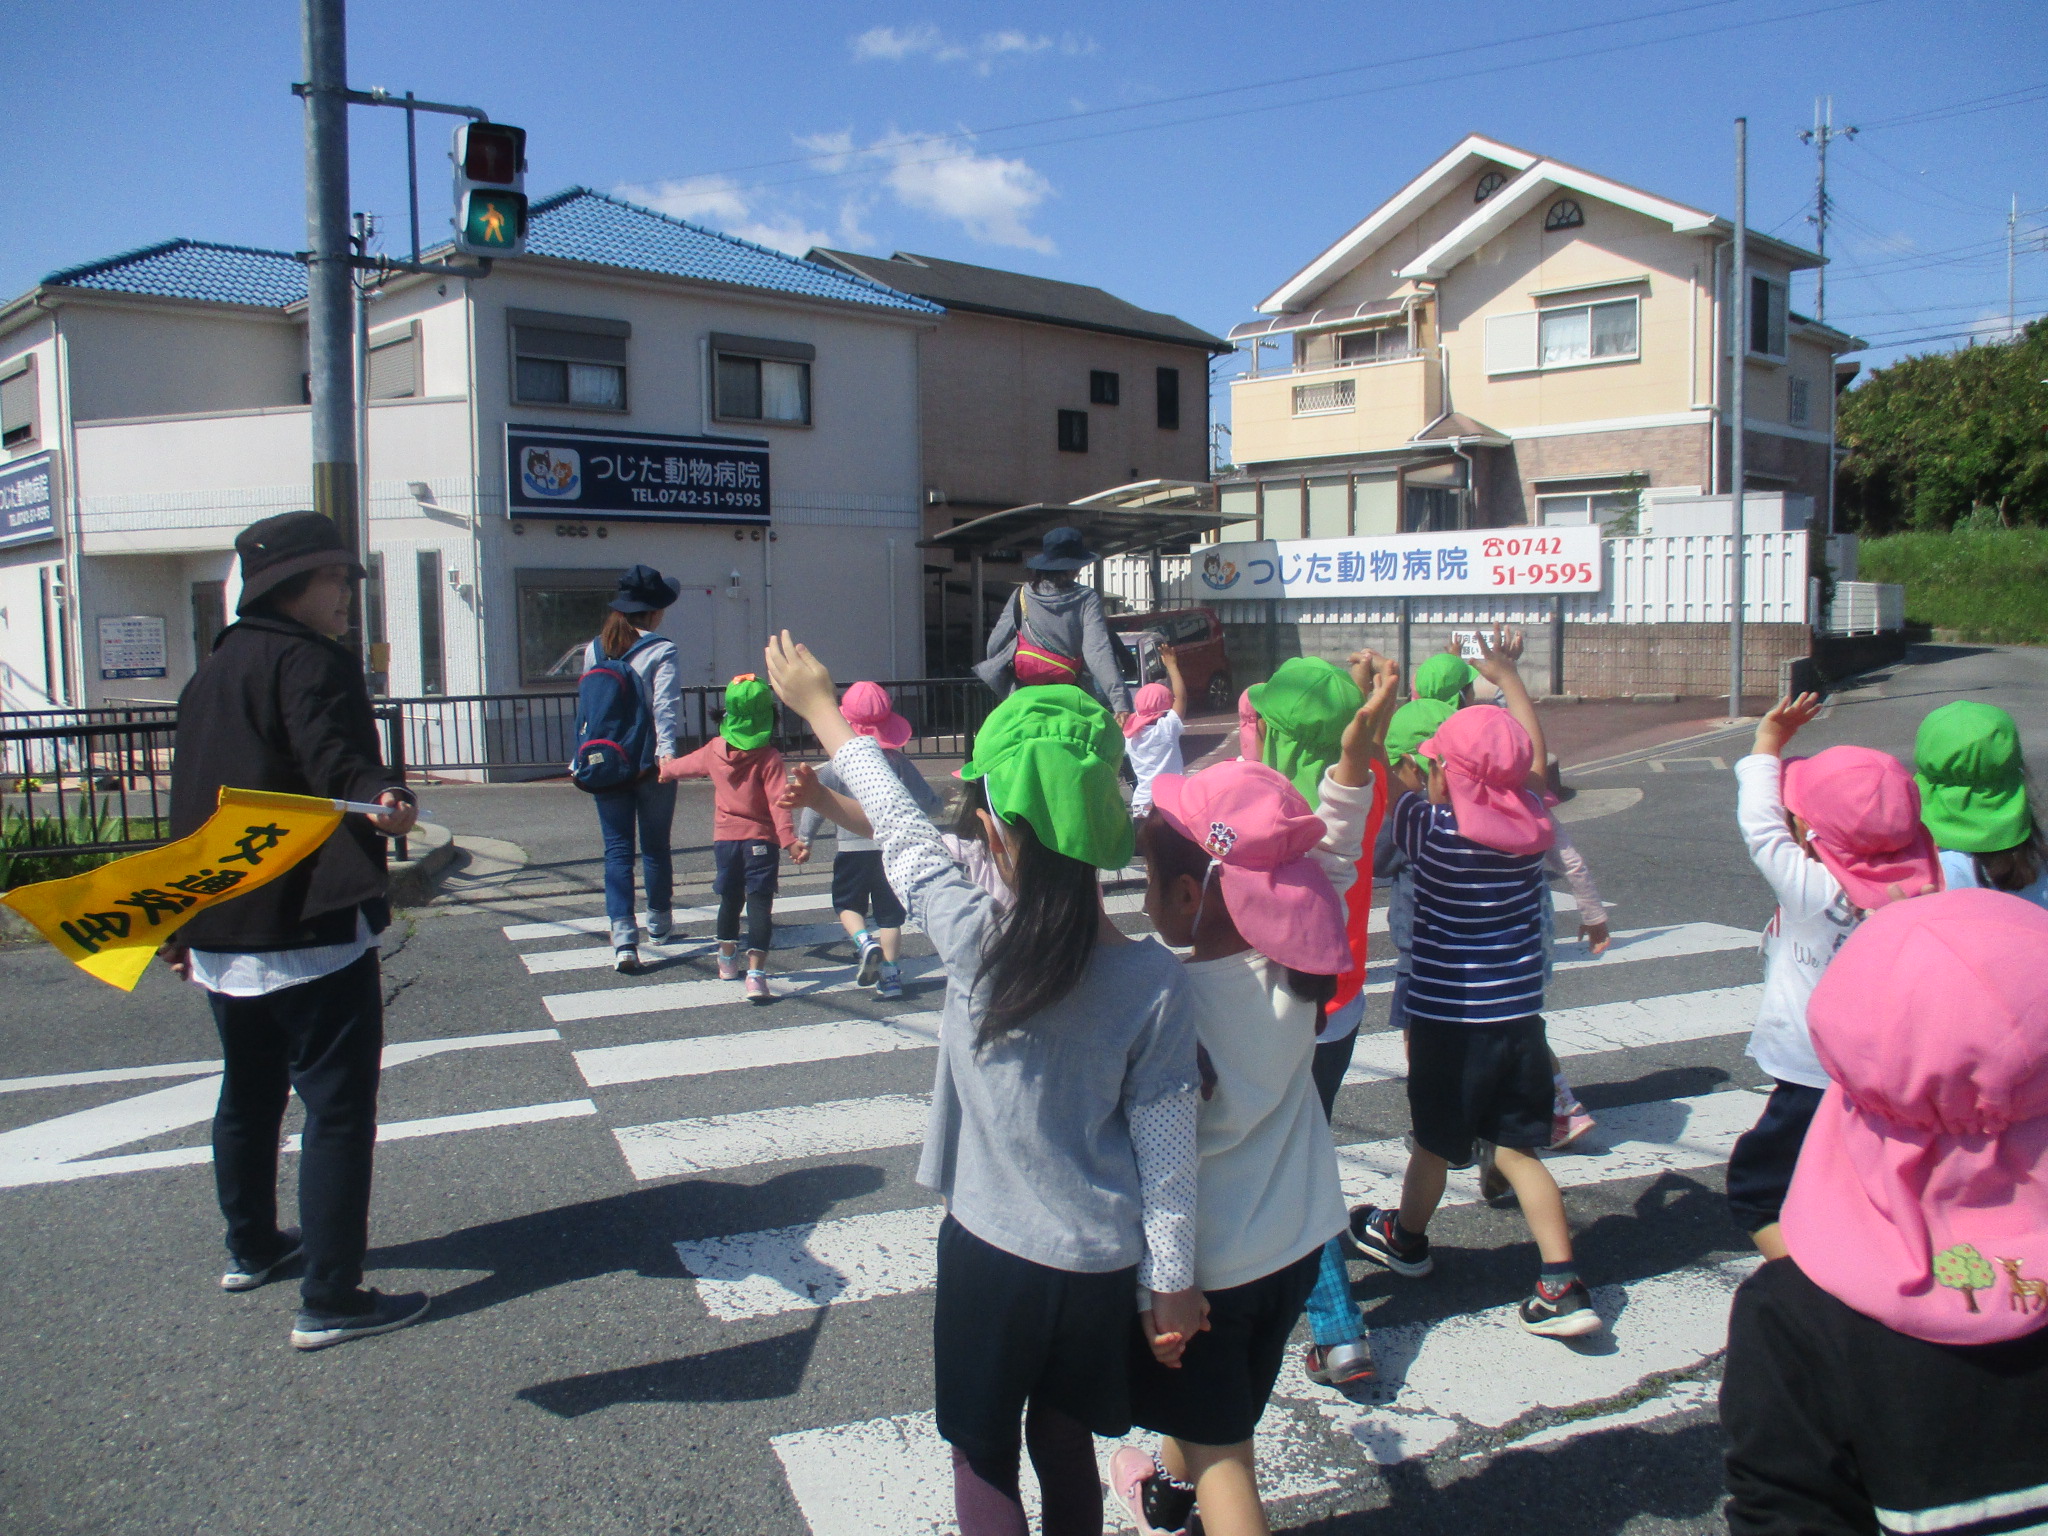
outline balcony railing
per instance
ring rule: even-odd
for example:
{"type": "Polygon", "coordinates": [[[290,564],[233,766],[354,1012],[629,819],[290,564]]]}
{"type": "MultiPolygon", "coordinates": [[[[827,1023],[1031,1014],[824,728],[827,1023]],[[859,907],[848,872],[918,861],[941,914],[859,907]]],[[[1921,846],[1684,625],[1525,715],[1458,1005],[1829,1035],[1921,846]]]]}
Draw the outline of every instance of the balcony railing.
{"type": "Polygon", "coordinates": [[[1296,417],[1352,411],[1356,407],[1356,380],[1347,377],[1317,383],[1296,385],[1292,392],[1292,414],[1296,417]]]}

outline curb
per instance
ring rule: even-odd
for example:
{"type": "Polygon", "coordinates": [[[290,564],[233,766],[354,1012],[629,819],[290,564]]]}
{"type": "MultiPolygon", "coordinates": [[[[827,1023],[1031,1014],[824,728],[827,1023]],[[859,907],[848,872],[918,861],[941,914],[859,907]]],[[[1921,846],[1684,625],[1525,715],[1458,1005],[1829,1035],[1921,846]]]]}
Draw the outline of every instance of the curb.
{"type": "Polygon", "coordinates": [[[423,906],[433,898],[438,880],[455,860],[457,850],[452,834],[443,826],[422,822],[408,836],[408,850],[413,856],[403,861],[393,861],[388,868],[388,898],[395,909],[423,906]]]}

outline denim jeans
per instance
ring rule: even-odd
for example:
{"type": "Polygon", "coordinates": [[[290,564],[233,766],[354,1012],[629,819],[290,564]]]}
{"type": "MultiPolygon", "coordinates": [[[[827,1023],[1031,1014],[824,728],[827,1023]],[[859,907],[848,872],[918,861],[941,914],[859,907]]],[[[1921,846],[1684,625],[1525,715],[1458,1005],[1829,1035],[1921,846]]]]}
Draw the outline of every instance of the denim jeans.
{"type": "Polygon", "coordinates": [[[675,784],[663,784],[651,775],[632,786],[594,795],[604,840],[605,862],[604,878],[606,911],[615,947],[633,945],[638,938],[634,898],[634,863],[636,830],[646,890],[647,911],[658,916],[669,912],[672,900],[671,830],[677,794],[675,784]]]}

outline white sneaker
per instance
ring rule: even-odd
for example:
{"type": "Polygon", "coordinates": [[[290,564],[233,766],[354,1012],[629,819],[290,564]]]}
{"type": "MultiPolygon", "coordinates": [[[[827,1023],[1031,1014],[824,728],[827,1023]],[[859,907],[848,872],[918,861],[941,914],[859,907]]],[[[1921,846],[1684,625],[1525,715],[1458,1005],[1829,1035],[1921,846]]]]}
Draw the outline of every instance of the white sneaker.
{"type": "Polygon", "coordinates": [[[668,940],[673,931],[672,913],[667,912],[655,913],[649,912],[645,928],[647,936],[650,941],[659,943],[668,940]]]}
{"type": "Polygon", "coordinates": [[[619,946],[615,950],[614,965],[615,971],[626,974],[637,974],[642,969],[637,946],[619,946]]]}

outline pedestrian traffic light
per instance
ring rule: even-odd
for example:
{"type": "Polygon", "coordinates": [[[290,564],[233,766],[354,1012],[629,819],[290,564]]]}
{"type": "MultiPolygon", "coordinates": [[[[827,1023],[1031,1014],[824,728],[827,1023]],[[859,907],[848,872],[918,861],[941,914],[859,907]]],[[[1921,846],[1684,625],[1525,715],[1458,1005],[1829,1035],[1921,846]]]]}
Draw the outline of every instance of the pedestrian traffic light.
{"type": "Polygon", "coordinates": [[[466,122],[456,130],[452,157],[455,165],[454,245],[458,252],[479,257],[520,255],[525,249],[528,203],[524,188],[526,133],[520,128],[492,122],[466,122]]]}

